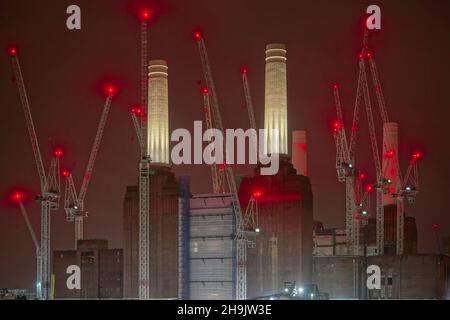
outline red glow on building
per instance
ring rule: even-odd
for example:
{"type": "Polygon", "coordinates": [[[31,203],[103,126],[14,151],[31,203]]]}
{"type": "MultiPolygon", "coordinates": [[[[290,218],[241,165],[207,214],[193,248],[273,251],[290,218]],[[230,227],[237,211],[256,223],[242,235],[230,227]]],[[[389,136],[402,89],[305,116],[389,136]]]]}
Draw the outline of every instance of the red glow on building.
{"type": "Polygon", "coordinates": [[[146,9],[143,9],[140,14],[142,20],[144,21],[148,21],[150,19],[151,15],[150,10],[146,9]]]}
{"type": "Polygon", "coordinates": [[[10,47],[8,51],[10,56],[13,57],[15,57],[17,54],[17,49],[14,47],[10,47]]]}
{"type": "Polygon", "coordinates": [[[209,91],[208,87],[206,86],[205,85],[202,89],[202,93],[207,94],[209,91]]]}
{"type": "Polygon", "coordinates": [[[219,169],[221,170],[225,170],[226,166],[226,164],[219,164],[219,169]]]}
{"type": "Polygon", "coordinates": [[[249,71],[248,72],[248,68],[244,67],[242,69],[242,74],[247,75],[249,71]]]}
{"type": "Polygon", "coordinates": [[[390,159],[394,157],[395,155],[395,151],[393,150],[388,150],[385,155],[385,157],[390,159]]]}
{"type": "Polygon", "coordinates": [[[60,148],[58,148],[54,150],[53,154],[56,158],[60,158],[62,157],[64,153],[62,149],[60,148]]]}
{"type": "Polygon", "coordinates": [[[196,31],[195,31],[193,35],[195,40],[197,41],[201,41],[203,38],[202,34],[200,33],[202,32],[196,31]]]}

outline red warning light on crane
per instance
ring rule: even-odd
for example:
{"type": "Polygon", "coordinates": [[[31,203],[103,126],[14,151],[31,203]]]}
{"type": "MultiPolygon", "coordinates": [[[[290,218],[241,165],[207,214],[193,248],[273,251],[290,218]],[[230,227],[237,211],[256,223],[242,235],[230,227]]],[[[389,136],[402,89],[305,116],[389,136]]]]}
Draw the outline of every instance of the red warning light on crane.
{"type": "Polygon", "coordinates": [[[8,52],[11,57],[13,57],[17,55],[17,48],[13,47],[9,48],[8,52]]]}
{"type": "Polygon", "coordinates": [[[385,155],[387,159],[388,158],[390,159],[393,158],[395,155],[395,151],[393,150],[388,150],[385,155]]]}
{"type": "Polygon", "coordinates": [[[71,174],[69,170],[65,170],[65,169],[61,171],[62,175],[62,176],[66,178],[70,176],[71,174]]]}
{"type": "Polygon", "coordinates": [[[197,31],[195,31],[193,35],[195,40],[198,41],[202,40],[203,36],[202,36],[201,32],[197,31]]]}
{"type": "Polygon", "coordinates": [[[242,74],[247,75],[249,71],[248,72],[248,68],[244,67],[242,69],[242,74]]]}
{"type": "Polygon", "coordinates": [[[253,192],[253,197],[257,199],[261,197],[262,196],[262,192],[258,190],[257,190],[253,192]]]}
{"type": "Polygon", "coordinates": [[[206,86],[205,85],[202,89],[202,93],[207,94],[209,91],[208,87],[206,86]]]}
{"type": "Polygon", "coordinates": [[[367,193],[368,192],[372,192],[373,190],[373,186],[371,185],[367,185],[366,188],[367,193]]]}
{"type": "Polygon", "coordinates": [[[56,148],[58,149],[55,149],[53,153],[56,158],[61,158],[63,155],[63,150],[60,148],[56,148]]]}
{"type": "Polygon", "coordinates": [[[131,112],[137,116],[141,117],[144,116],[144,112],[142,108],[140,107],[132,107],[131,110],[131,112]]]}
{"type": "Polygon", "coordinates": [[[334,122],[333,120],[332,129],[335,134],[336,133],[342,128],[342,124],[337,120],[335,120],[334,122]]]}
{"type": "Polygon", "coordinates": [[[360,172],[359,175],[359,179],[362,180],[365,178],[365,173],[364,172],[360,172]]]}
{"type": "Polygon", "coordinates": [[[142,20],[145,21],[149,20],[151,16],[150,10],[146,9],[143,9],[140,14],[142,20]]]}
{"type": "Polygon", "coordinates": [[[339,84],[338,83],[334,83],[333,86],[333,90],[335,90],[339,89],[339,84]]]}
{"type": "Polygon", "coordinates": [[[19,203],[20,201],[21,203],[24,197],[24,194],[23,193],[19,191],[15,191],[15,193],[14,191],[11,197],[13,201],[19,203]]]}
{"type": "Polygon", "coordinates": [[[419,160],[422,156],[422,153],[419,151],[417,151],[412,154],[412,159],[415,161],[419,160]]]}
{"type": "Polygon", "coordinates": [[[108,95],[114,95],[116,92],[116,88],[114,86],[110,85],[111,86],[107,86],[105,90],[108,95]]]}

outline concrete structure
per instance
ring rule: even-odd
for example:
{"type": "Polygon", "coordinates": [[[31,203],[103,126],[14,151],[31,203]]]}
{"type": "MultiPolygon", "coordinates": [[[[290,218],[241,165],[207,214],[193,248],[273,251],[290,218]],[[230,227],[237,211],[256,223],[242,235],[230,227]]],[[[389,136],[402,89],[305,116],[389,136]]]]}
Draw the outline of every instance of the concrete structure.
{"type": "Polygon", "coordinates": [[[169,132],[168,109],[168,69],[166,61],[162,60],[153,60],[149,62],[148,72],[148,150],[154,164],[169,164],[169,132]]]}
{"type": "Polygon", "coordinates": [[[180,224],[179,243],[180,261],[179,290],[181,299],[206,300],[226,300],[235,299],[236,263],[236,245],[233,235],[235,231],[235,219],[231,203],[231,197],[225,194],[193,195],[190,199],[189,194],[183,193],[188,196],[180,197],[180,224]]]}
{"type": "Polygon", "coordinates": [[[248,294],[249,298],[277,293],[283,290],[285,282],[311,283],[312,245],[313,211],[313,199],[310,181],[308,177],[298,175],[289,160],[283,158],[280,163],[280,171],[274,176],[263,176],[259,174],[259,168],[255,168],[255,176],[243,178],[240,186],[239,195],[242,208],[246,208],[250,195],[257,190],[263,195],[258,199],[260,232],[256,239],[256,247],[248,249],[247,277],[248,281],[248,294]]]}
{"type": "Polygon", "coordinates": [[[348,256],[314,257],[313,282],[317,284],[320,291],[329,293],[331,299],[450,299],[450,257],[441,255],[423,254],[401,256],[393,255],[364,257],[348,256]],[[366,269],[370,265],[378,265],[381,270],[381,289],[368,290],[366,285],[367,277],[366,269]],[[352,271],[356,269],[356,278],[352,271]],[[356,281],[357,285],[353,286],[356,281]]]}
{"type": "Polygon", "coordinates": [[[292,136],[292,163],[297,172],[298,175],[308,176],[307,171],[307,150],[306,131],[297,130],[299,131],[293,131],[292,136]]]}
{"type": "Polygon", "coordinates": [[[268,154],[273,153],[272,148],[272,140],[270,130],[275,129],[279,130],[279,154],[288,155],[287,106],[287,87],[286,52],[285,45],[281,44],[268,44],[266,47],[265,86],[265,109],[264,128],[267,130],[265,134],[265,150],[268,154]]]}
{"type": "Polygon", "coordinates": [[[442,249],[442,254],[444,254],[450,256],[450,236],[444,236],[446,237],[442,237],[442,246],[441,251],[442,249]]]}
{"type": "MultiPolygon", "coordinates": [[[[150,211],[149,225],[150,245],[149,255],[150,265],[150,297],[155,298],[177,298],[178,292],[178,188],[174,173],[165,165],[151,165],[150,176],[150,211]]],[[[128,186],[124,200],[124,218],[123,222],[124,238],[124,297],[129,298],[137,298],[139,290],[138,285],[138,266],[139,258],[138,254],[139,240],[138,232],[139,212],[139,198],[137,186],[128,186]]]]}
{"type": "MultiPolygon", "coordinates": [[[[313,241],[314,246],[313,251],[314,256],[338,256],[349,255],[346,240],[346,230],[343,228],[335,228],[325,229],[320,222],[316,222],[316,227],[314,228],[313,241]]],[[[385,213],[384,225],[385,237],[385,255],[396,255],[396,225],[397,221],[396,216],[396,205],[385,206],[384,214],[385,213]]],[[[361,226],[361,235],[360,237],[362,249],[361,253],[363,256],[365,248],[366,255],[372,256],[376,254],[376,222],[375,218],[369,218],[367,226],[361,226]]],[[[404,244],[404,254],[416,254],[418,245],[417,240],[417,230],[415,218],[411,217],[405,217],[404,244]]]]}
{"type": "MultiPolygon", "coordinates": [[[[395,188],[399,182],[399,178],[398,173],[396,168],[399,162],[398,149],[398,124],[393,122],[383,124],[383,145],[382,164],[385,171],[385,178],[391,180],[391,187],[395,188]]],[[[396,204],[396,198],[389,194],[383,195],[383,203],[386,207],[386,205],[392,205],[396,204]]]]}
{"type": "Polygon", "coordinates": [[[77,250],[53,251],[53,271],[55,275],[55,299],[98,299],[123,298],[123,249],[108,249],[108,240],[79,240],[77,246],[77,250]],[[66,283],[69,276],[66,272],[69,265],[76,265],[80,267],[81,271],[81,289],[68,290],[66,283]]]}

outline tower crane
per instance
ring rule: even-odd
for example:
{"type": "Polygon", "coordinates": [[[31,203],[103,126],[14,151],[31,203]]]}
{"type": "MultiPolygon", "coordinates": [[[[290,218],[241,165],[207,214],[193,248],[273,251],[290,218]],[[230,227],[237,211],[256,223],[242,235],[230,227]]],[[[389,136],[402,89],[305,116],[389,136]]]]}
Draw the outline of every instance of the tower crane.
{"type": "Polygon", "coordinates": [[[87,215],[84,206],[84,201],[92,174],[95,162],[100,146],[101,141],[107,121],[110,108],[113,96],[115,93],[115,88],[112,86],[108,86],[106,90],[107,96],[100,119],[97,130],[83,178],[82,185],[78,194],[77,194],[72,174],[65,170],[62,175],[66,177],[64,207],[66,214],[66,220],[70,222],[74,221],[75,231],[75,248],[77,248],[78,240],[83,240],[83,225],[84,219],[87,215]]]}
{"type": "Polygon", "coordinates": [[[414,202],[418,189],[417,161],[420,157],[419,153],[414,154],[404,179],[401,178],[399,163],[394,161],[390,150],[383,156],[385,161],[381,162],[375,130],[367,73],[366,61],[367,60],[383,125],[389,122],[387,110],[375,61],[371,52],[368,47],[368,29],[366,28],[364,34],[363,47],[359,57],[359,72],[350,145],[348,147],[343,126],[342,113],[337,85],[333,86],[338,119],[334,125],[334,134],[337,151],[336,158],[336,165],[339,181],[346,181],[346,213],[346,227],[348,237],[350,233],[355,252],[359,252],[359,230],[358,223],[349,224],[351,213],[355,211],[351,206],[355,204],[359,207],[369,207],[362,202],[370,200],[368,193],[375,187],[376,191],[376,240],[377,254],[384,255],[384,216],[383,195],[390,193],[396,198],[397,206],[397,254],[403,254],[404,228],[404,198],[407,197],[409,202],[414,202]],[[349,182],[355,174],[349,174],[349,169],[353,169],[354,153],[359,121],[359,111],[362,100],[365,106],[372,152],[376,173],[376,183],[360,196],[361,201],[354,201],[356,195],[350,190],[354,182],[349,182]],[[393,163],[398,182],[395,186],[391,186],[391,181],[386,178],[386,170],[393,163]],[[390,192],[393,187],[394,191],[390,192]]]}
{"type": "Polygon", "coordinates": [[[367,59],[378,106],[383,125],[389,122],[388,114],[376,63],[372,53],[368,47],[368,35],[369,31],[365,27],[363,50],[360,55],[360,62],[364,68],[364,97],[368,119],[372,148],[377,174],[377,250],[380,255],[384,253],[384,212],[382,200],[383,194],[391,193],[396,200],[397,213],[396,234],[396,251],[397,255],[402,255],[404,250],[404,198],[406,197],[410,203],[413,203],[418,192],[418,171],[417,162],[422,155],[417,151],[413,154],[404,179],[402,177],[399,162],[395,161],[390,149],[384,156],[386,159],[384,166],[381,163],[378,154],[376,143],[375,129],[374,129],[368,85],[368,81],[365,74],[365,66],[364,61],[367,59]],[[397,179],[396,184],[390,187],[391,181],[386,178],[386,170],[392,163],[397,179]]]}
{"type": "MultiPolygon", "coordinates": [[[[247,263],[247,232],[245,231],[244,220],[238,196],[236,183],[232,167],[226,164],[224,168],[226,178],[230,193],[232,205],[236,220],[236,230],[235,237],[237,244],[237,256],[236,267],[237,271],[236,288],[236,297],[238,300],[242,300],[246,299],[247,291],[247,275],[246,271],[247,263]]],[[[205,44],[202,34],[198,31],[194,33],[194,38],[198,45],[201,61],[204,77],[210,93],[211,101],[211,110],[212,118],[216,127],[219,131],[224,132],[217,95],[205,44]]]]}
{"type": "Polygon", "coordinates": [[[59,209],[60,189],[59,159],[63,154],[62,149],[56,149],[54,152],[47,175],[46,175],[31,113],[30,105],[23,78],[16,48],[11,48],[9,51],[12,63],[14,75],[18,88],[22,107],[24,112],[26,123],[39,177],[41,189],[41,194],[36,198],[41,204],[41,227],[40,258],[39,276],[40,282],[37,283],[37,299],[49,299],[50,279],[50,255],[51,251],[50,246],[51,234],[50,230],[51,222],[51,211],[59,209]]]}
{"type": "Polygon", "coordinates": [[[20,192],[15,192],[12,197],[14,201],[18,203],[20,210],[25,222],[31,237],[35,246],[36,256],[36,284],[42,283],[40,278],[41,276],[40,268],[41,266],[40,260],[41,262],[40,246],[39,241],[29,219],[29,216],[25,207],[23,203],[23,194],[20,192]]]}
{"type": "Polygon", "coordinates": [[[148,98],[148,77],[147,73],[148,65],[148,24],[151,14],[149,10],[145,9],[141,11],[140,20],[140,96],[141,106],[132,108],[131,113],[132,120],[135,128],[140,148],[139,177],[139,299],[150,299],[149,274],[149,187],[150,165],[151,159],[148,150],[148,131],[147,127],[148,115],[148,106],[147,102],[148,98]]]}
{"type": "MultiPolygon", "coordinates": [[[[258,199],[262,196],[261,191],[256,190],[251,194],[244,216],[244,222],[243,224],[247,231],[254,230],[256,235],[260,232],[259,225],[258,199]]],[[[250,128],[257,131],[256,119],[255,118],[253,105],[248,76],[249,70],[245,66],[242,70],[242,78],[246,108],[248,113],[250,128]]],[[[257,244],[253,241],[247,238],[249,247],[253,247],[257,244]]],[[[256,152],[257,148],[255,144],[254,149],[256,152]]]]}

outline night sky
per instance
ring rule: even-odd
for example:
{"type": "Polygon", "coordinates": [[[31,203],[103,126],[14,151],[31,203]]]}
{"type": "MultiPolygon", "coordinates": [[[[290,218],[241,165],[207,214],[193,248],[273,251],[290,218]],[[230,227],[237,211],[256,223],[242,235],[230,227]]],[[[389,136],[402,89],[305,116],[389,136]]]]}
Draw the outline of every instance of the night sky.
{"type": "MultiPolygon", "coordinates": [[[[382,9],[382,30],[374,32],[370,40],[379,69],[390,119],[400,123],[400,158],[405,172],[410,153],[418,148],[425,154],[420,166],[421,191],[414,206],[406,206],[407,214],[416,218],[420,252],[438,252],[432,223],[440,224],[440,235],[450,235],[449,194],[450,189],[449,56],[450,1],[348,1],[190,0],[166,1],[150,1],[154,13],[149,32],[149,59],[167,59],[169,68],[169,105],[170,131],[179,128],[193,129],[193,120],[203,120],[202,103],[198,82],[202,77],[200,58],[191,32],[199,28],[204,32],[222,108],[221,112],[225,128],[248,128],[248,122],[240,75],[241,66],[248,66],[257,122],[260,127],[263,123],[264,81],[264,52],[266,43],[281,42],[286,44],[288,52],[288,130],[305,129],[308,133],[308,169],[314,191],[314,217],[329,227],[344,226],[344,185],[337,182],[335,168],[335,148],[330,127],[335,112],[331,86],[337,80],[340,84],[347,127],[351,120],[357,77],[357,56],[362,40],[362,17],[368,5],[377,3],[382,9]]],[[[49,1],[1,0],[0,5],[0,48],[4,49],[0,59],[0,194],[4,200],[15,186],[27,191],[29,201],[25,202],[35,230],[39,234],[39,204],[31,200],[39,191],[39,181],[16,85],[13,81],[11,64],[6,50],[12,43],[17,45],[44,162],[47,168],[54,145],[65,148],[63,167],[72,170],[79,189],[104,101],[101,88],[110,81],[117,83],[120,91],[114,100],[85,204],[90,215],[85,224],[85,238],[107,238],[113,248],[122,248],[122,206],[126,186],[137,183],[138,146],[129,112],[130,105],[139,104],[139,26],[137,15],[140,3],[135,1],[103,0],[49,1]],[[66,27],[66,7],[72,4],[80,5],[82,12],[82,31],[69,31],[66,27]]],[[[34,247],[18,208],[5,200],[0,203],[0,287],[31,287],[35,276],[34,247]]],[[[52,216],[52,250],[73,249],[73,224],[66,223],[63,208],[52,216]]],[[[211,192],[210,168],[205,165],[173,167],[177,175],[191,175],[193,193],[211,192]]],[[[362,112],[357,164],[369,174],[369,181],[375,179],[365,114],[362,112]]],[[[236,173],[249,173],[249,167],[236,167],[236,173]]],[[[381,137],[380,116],[375,114],[379,137],[381,137]]]]}

